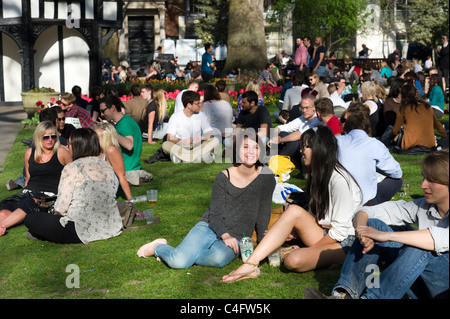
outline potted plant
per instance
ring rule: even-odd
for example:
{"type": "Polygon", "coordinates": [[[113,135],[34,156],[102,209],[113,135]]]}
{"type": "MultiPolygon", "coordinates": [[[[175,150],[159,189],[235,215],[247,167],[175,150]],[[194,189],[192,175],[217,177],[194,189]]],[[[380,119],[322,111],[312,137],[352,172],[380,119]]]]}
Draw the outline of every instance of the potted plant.
{"type": "Polygon", "coordinates": [[[57,100],[53,97],[51,97],[49,103],[45,104],[41,101],[36,102],[36,111],[33,115],[26,119],[21,121],[21,123],[25,125],[25,128],[34,128],[39,122],[39,113],[40,113],[42,109],[49,108],[62,104],[60,100],[57,100]]]}
{"type": "Polygon", "coordinates": [[[41,105],[46,105],[51,102],[53,103],[59,99],[59,92],[55,92],[55,90],[51,88],[41,87],[41,88],[37,87],[30,90],[21,93],[22,97],[22,104],[26,113],[27,113],[29,120],[33,117],[41,105]]]}

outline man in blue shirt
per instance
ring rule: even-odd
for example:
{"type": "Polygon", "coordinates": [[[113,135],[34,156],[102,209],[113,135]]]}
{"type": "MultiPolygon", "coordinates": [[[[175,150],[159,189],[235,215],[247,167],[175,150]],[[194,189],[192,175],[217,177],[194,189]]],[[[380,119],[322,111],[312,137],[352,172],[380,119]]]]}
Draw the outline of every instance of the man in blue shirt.
{"type": "Polygon", "coordinates": [[[341,119],[345,119],[343,130],[343,135],[337,137],[337,141],[339,150],[338,160],[350,173],[356,181],[360,187],[363,195],[363,202],[366,206],[379,204],[389,200],[402,188],[402,170],[399,163],[396,161],[384,144],[375,138],[369,136],[371,129],[369,114],[369,109],[364,105],[359,102],[351,104],[347,110],[342,115],[341,119]]]}
{"type": "Polygon", "coordinates": [[[201,72],[202,79],[206,82],[213,78],[213,73],[215,69],[216,71],[216,66],[214,65],[211,53],[213,49],[212,45],[210,43],[206,43],[208,44],[205,44],[205,53],[202,55],[201,72]]]}

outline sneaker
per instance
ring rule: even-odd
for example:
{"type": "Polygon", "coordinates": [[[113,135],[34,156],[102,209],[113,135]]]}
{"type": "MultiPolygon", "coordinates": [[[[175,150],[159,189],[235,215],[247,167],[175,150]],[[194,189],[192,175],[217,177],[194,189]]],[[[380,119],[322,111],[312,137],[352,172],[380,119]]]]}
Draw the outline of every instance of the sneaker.
{"type": "Polygon", "coordinates": [[[203,162],[207,163],[211,163],[213,162],[215,158],[215,154],[207,153],[206,155],[205,153],[202,157],[203,162]]]}
{"type": "Polygon", "coordinates": [[[180,163],[183,161],[177,157],[173,155],[170,156],[172,162],[175,163],[180,163]]]}
{"type": "Polygon", "coordinates": [[[345,292],[335,292],[338,294],[334,296],[327,296],[322,293],[314,287],[310,286],[311,287],[307,287],[304,291],[304,299],[353,299],[345,292]]]}
{"type": "Polygon", "coordinates": [[[7,190],[12,190],[20,188],[20,185],[18,184],[13,180],[7,180],[6,185],[7,190]]]}

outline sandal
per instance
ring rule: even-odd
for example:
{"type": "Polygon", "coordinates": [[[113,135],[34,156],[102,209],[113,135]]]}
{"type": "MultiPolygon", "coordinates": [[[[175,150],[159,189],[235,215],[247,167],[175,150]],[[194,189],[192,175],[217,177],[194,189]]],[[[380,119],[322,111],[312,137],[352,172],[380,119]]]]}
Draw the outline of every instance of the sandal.
{"type": "Polygon", "coordinates": [[[254,267],[253,269],[247,272],[241,273],[234,273],[232,272],[226,276],[241,276],[235,280],[231,281],[223,281],[223,278],[222,281],[225,282],[230,283],[242,280],[249,279],[255,279],[259,277],[260,275],[260,271],[259,264],[252,263],[245,261],[242,263],[250,265],[254,267]],[[257,273],[253,276],[249,276],[254,272],[257,273]]]}
{"type": "Polygon", "coordinates": [[[293,246],[285,247],[281,248],[280,251],[280,256],[281,260],[284,260],[287,256],[290,253],[294,250],[301,248],[297,245],[291,245],[293,246]]]}

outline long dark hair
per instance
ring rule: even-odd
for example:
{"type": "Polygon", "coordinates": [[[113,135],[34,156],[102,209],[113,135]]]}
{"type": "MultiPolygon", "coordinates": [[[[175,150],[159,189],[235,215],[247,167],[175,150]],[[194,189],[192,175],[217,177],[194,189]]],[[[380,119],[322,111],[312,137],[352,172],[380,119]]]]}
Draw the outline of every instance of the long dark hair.
{"type": "Polygon", "coordinates": [[[391,83],[391,87],[389,91],[388,98],[397,98],[399,95],[401,87],[404,85],[405,81],[403,78],[398,77],[394,79],[393,79],[391,83]]]}
{"type": "Polygon", "coordinates": [[[102,151],[99,141],[97,133],[93,130],[89,128],[80,128],[73,131],[70,136],[70,140],[72,147],[73,161],[80,158],[94,156],[99,156],[102,151]]]}
{"type": "Polygon", "coordinates": [[[240,157],[240,150],[243,144],[244,144],[245,138],[255,141],[259,146],[259,154],[258,159],[255,164],[255,168],[265,165],[261,162],[265,155],[264,152],[265,149],[264,145],[257,134],[253,128],[247,128],[239,134],[236,137],[233,143],[233,153],[232,158],[233,162],[233,166],[237,167],[241,165],[243,161],[240,157]]]}
{"type": "Polygon", "coordinates": [[[426,108],[430,108],[430,105],[426,102],[420,98],[419,98],[417,94],[417,90],[414,84],[413,84],[408,83],[401,87],[400,92],[402,96],[401,95],[401,100],[400,111],[404,112],[407,107],[409,106],[412,110],[416,110],[414,111],[418,112],[417,110],[420,104],[424,104],[426,108]]]}
{"type": "Polygon", "coordinates": [[[338,152],[338,147],[336,138],[330,128],[326,126],[320,126],[304,132],[301,137],[301,142],[306,143],[312,152],[310,167],[305,167],[307,183],[306,193],[311,211],[319,221],[324,218],[329,209],[329,202],[330,194],[328,186],[334,170],[338,168],[338,172],[347,170],[340,164],[337,158],[338,152]]]}

